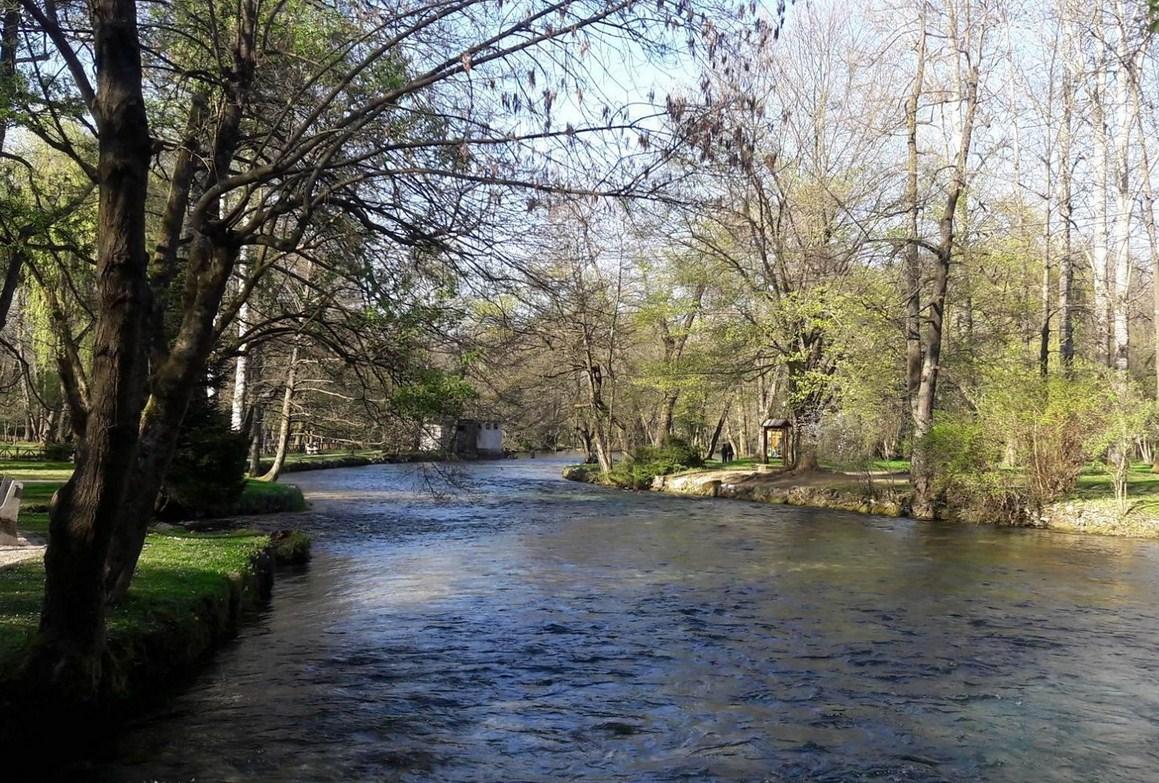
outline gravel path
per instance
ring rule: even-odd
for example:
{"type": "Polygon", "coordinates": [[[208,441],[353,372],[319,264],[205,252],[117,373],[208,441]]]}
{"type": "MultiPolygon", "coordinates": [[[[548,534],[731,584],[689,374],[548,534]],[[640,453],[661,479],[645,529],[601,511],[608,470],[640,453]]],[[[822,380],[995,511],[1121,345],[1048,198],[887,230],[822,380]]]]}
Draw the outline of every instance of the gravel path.
{"type": "Polygon", "coordinates": [[[29,560],[42,558],[46,547],[38,541],[31,541],[21,537],[22,546],[0,546],[0,569],[11,565],[29,560]]]}

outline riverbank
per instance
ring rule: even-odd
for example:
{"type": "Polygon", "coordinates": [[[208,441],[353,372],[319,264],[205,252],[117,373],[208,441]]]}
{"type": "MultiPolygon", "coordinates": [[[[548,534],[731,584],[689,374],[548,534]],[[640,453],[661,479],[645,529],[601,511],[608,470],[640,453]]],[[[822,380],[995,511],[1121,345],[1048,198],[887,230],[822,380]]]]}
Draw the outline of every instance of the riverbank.
{"type": "MultiPolygon", "coordinates": [[[[389,454],[373,450],[345,453],[297,454],[288,456],[281,472],[288,473],[377,465],[448,461],[447,455],[443,453],[420,451],[389,454]]],[[[455,462],[487,461],[493,458],[482,458],[474,459],[455,457],[455,462]]],[[[271,463],[267,460],[261,463],[260,468],[263,472],[269,469],[271,463]]]]}
{"type": "MultiPolygon", "coordinates": [[[[795,473],[778,468],[743,465],[736,468],[713,466],[653,478],[649,490],[676,495],[722,498],[852,512],[879,516],[898,517],[909,516],[912,503],[912,492],[907,471],[885,469],[854,473],[823,469],[806,473],[795,473]]],[[[1110,494],[1109,479],[1103,474],[1091,473],[1083,476],[1073,497],[1048,505],[1035,523],[1023,526],[1060,532],[1122,537],[1159,538],[1159,477],[1152,473],[1149,465],[1139,465],[1132,472],[1128,507],[1125,512],[1110,494]]],[[[563,477],[570,480],[607,485],[593,465],[578,465],[564,468],[563,477]]],[[[970,524],[1008,525],[1000,520],[984,521],[970,519],[970,524]]]]}
{"type": "MultiPolygon", "coordinates": [[[[110,610],[107,626],[107,652],[103,663],[105,688],[96,704],[57,704],[37,692],[33,680],[22,673],[38,626],[44,583],[43,553],[48,537],[48,506],[66,476],[60,466],[43,467],[34,463],[25,467],[34,477],[48,472],[52,479],[27,479],[17,527],[28,545],[0,551],[0,746],[6,774],[39,779],[45,769],[29,749],[39,748],[51,757],[68,752],[86,754],[98,746],[120,723],[175,691],[270,598],[276,564],[300,565],[309,558],[310,538],[298,532],[261,533],[246,529],[199,535],[176,525],[160,524],[148,535],[135,579],[125,600],[110,610]],[[58,742],[57,726],[64,720],[72,733],[86,738],[80,747],[58,742]]],[[[235,516],[297,512],[307,508],[303,494],[296,486],[249,480],[228,515],[235,516]]]]}
{"type": "Polygon", "coordinates": [[[86,753],[98,748],[123,721],[156,704],[179,687],[270,598],[277,564],[302,562],[308,556],[309,540],[300,534],[268,535],[247,531],[208,535],[169,531],[149,534],[133,583],[125,600],[110,610],[107,625],[107,651],[103,663],[105,684],[97,704],[46,703],[23,671],[35,636],[43,592],[44,568],[40,560],[19,563],[0,570],[0,739],[6,773],[32,774],[44,770],[33,750],[86,753]],[[70,722],[69,730],[85,738],[81,748],[60,740],[61,720],[70,722]]]}

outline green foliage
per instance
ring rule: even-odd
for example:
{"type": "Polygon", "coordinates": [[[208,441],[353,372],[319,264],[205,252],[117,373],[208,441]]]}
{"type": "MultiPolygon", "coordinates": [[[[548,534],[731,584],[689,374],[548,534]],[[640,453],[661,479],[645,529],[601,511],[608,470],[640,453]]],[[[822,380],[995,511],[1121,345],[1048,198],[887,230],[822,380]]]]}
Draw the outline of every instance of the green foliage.
{"type": "Polygon", "coordinates": [[[66,443],[54,442],[46,445],[43,450],[44,456],[46,461],[59,463],[71,461],[75,450],[71,444],[66,443]]]}
{"type": "Polygon", "coordinates": [[[240,515],[252,515],[303,511],[307,507],[301,489],[291,484],[284,484],[248,479],[244,485],[244,489],[232,507],[230,513],[240,515]]]}
{"type": "Polygon", "coordinates": [[[1035,368],[1003,362],[989,369],[973,393],[974,410],[941,417],[925,442],[940,488],[950,505],[964,515],[1022,523],[1035,521],[1044,506],[1071,494],[1085,465],[1105,447],[1108,424],[1108,382],[1096,369],[1076,367],[1071,377],[1042,377],[1035,368]]]}
{"type": "Polygon", "coordinates": [[[160,515],[167,518],[214,516],[231,513],[244,489],[249,446],[248,436],[230,430],[228,417],[198,395],[187,412],[178,441],[176,452],[165,479],[159,510],[160,515]]]}
{"type": "Polygon", "coordinates": [[[834,297],[832,327],[828,333],[832,354],[839,357],[833,379],[832,405],[836,413],[825,416],[819,448],[822,459],[839,465],[863,466],[878,454],[889,457],[907,453],[910,412],[906,404],[904,338],[892,316],[899,283],[877,270],[853,271],[851,285],[858,295],[834,297]]]}
{"type": "Polygon", "coordinates": [[[635,489],[645,489],[651,486],[653,480],[656,476],[667,475],[703,466],[704,461],[701,455],[688,443],[678,438],[671,438],[661,447],[645,446],[633,450],[626,460],[616,464],[608,476],[609,481],[621,487],[635,489]]]}
{"type": "Polygon", "coordinates": [[[409,384],[397,388],[393,396],[393,402],[396,410],[401,416],[417,420],[440,416],[457,416],[461,415],[467,402],[477,398],[477,393],[470,383],[460,376],[433,369],[421,371],[409,384]]]}
{"type": "Polygon", "coordinates": [[[280,565],[302,565],[308,562],[311,556],[311,547],[312,541],[310,536],[300,531],[277,531],[271,535],[272,552],[275,562],[280,565]]]}
{"type": "Polygon", "coordinates": [[[1157,402],[1145,398],[1136,384],[1126,377],[1115,376],[1107,379],[1105,386],[1102,424],[1094,440],[1096,451],[1100,455],[1109,475],[1120,514],[1126,514],[1130,509],[1128,502],[1128,487],[1132,457],[1137,439],[1146,432],[1155,421],[1157,402]]]}
{"type": "Polygon", "coordinates": [[[1031,503],[1025,488],[1014,473],[999,469],[1002,451],[1001,440],[983,424],[969,417],[947,417],[937,423],[926,438],[925,448],[936,479],[938,492],[954,515],[967,521],[1024,524],[1030,521],[1031,503]]]}

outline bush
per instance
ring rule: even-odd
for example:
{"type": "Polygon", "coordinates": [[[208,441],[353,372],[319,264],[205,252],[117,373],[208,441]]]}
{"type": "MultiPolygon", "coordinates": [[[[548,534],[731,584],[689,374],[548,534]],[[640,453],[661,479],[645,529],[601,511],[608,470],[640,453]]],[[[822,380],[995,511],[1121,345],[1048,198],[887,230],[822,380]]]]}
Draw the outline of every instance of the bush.
{"type": "Polygon", "coordinates": [[[1072,493],[1083,468],[1099,449],[1107,423],[1107,383],[1098,372],[1076,368],[1072,377],[1042,378],[1034,368],[1000,366],[993,368],[971,397],[977,403],[974,411],[941,417],[926,441],[939,492],[960,517],[1022,524],[1036,521],[1043,507],[1072,493]]]}
{"type": "Polygon", "coordinates": [[[687,442],[677,438],[671,438],[662,447],[644,446],[633,450],[626,460],[616,464],[607,478],[618,486],[634,489],[645,489],[650,487],[654,478],[661,475],[667,475],[689,469],[703,466],[704,461],[701,455],[687,442]]]}
{"type": "Polygon", "coordinates": [[[567,480],[590,483],[599,483],[600,477],[600,471],[598,465],[585,463],[565,467],[562,472],[562,477],[567,480]]]}
{"type": "Polygon", "coordinates": [[[311,540],[310,536],[299,531],[287,530],[273,532],[270,537],[271,545],[271,550],[275,563],[279,565],[303,565],[311,559],[311,540]]]}
{"type": "Polygon", "coordinates": [[[247,435],[231,431],[227,416],[199,397],[191,404],[184,421],[174,457],[167,473],[158,506],[158,515],[168,519],[205,517],[232,513],[244,488],[249,444],[247,435]]]}
{"type": "Polygon", "coordinates": [[[954,516],[964,521],[983,523],[1001,522],[1015,526],[1033,522],[1033,503],[1024,481],[1017,475],[999,468],[1003,450],[1002,439],[984,424],[971,418],[945,418],[938,422],[926,438],[926,445],[935,477],[937,493],[954,516]]]}
{"type": "Polygon", "coordinates": [[[301,490],[295,485],[266,482],[250,479],[245,482],[244,490],[229,510],[228,514],[245,515],[255,515],[304,511],[308,508],[301,490]]]}
{"type": "Polygon", "coordinates": [[[71,444],[59,442],[51,442],[46,444],[43,450],[45,460],[53,462],[66,462],[73,460],[74,448],[71,444]]]}

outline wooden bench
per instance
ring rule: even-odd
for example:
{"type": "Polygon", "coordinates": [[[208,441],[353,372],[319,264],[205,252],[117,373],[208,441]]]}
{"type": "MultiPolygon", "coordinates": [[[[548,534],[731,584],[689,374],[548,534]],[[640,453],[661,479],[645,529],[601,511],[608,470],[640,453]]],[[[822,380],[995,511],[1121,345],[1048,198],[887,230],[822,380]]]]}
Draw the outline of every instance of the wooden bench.
{"type": "Polygon", "coordinates": [[[23,483],[14,480],[0,478],[0,546],[15,546],[21,543],[17,533],[17,523],[23,491],[23,483]]]}

